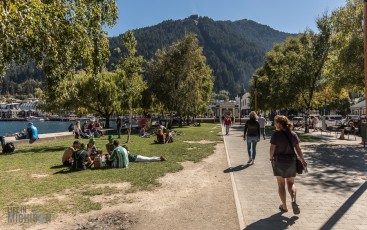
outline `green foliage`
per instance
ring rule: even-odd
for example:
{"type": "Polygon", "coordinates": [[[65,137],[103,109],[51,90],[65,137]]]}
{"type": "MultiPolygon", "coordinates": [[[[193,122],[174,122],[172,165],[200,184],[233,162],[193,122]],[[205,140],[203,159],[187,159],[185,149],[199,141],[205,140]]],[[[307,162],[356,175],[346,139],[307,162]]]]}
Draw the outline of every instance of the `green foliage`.
{"type": "Polygon", "coordinates": [[[352,92],[360,92],[364,90],[364,41],[364,37],[362,25],[363,17],[363,1],[355,0],[347,0],[345,5],[332,12],[331,18],[333,33],[331,40],[332,44],[329,61],[326,66],[326,70],[329,76],[328,79],[335,89],[338,90],[345,88],[352,92]]]}
{"type": "Polygon", "coordinates": [[[210,67],[205,63],[206,59],[202,53],[202,49],[199,45],[195,34],[188,34],[180,41],[174,44],[167,49],[157,51],[156,55],[156,59],[152,60],[148,63],[148,80],[150,88],[160,102],[165,106],[168,111],[174,111],[180,114],[199,114],[208,105],[213,85],[212,71],[210,67]]]}
{"type": "Polygon", "coordinates": [[[296,38],[289,38],[282,44],[275,46],[273,50],[267,54],[265,65],[256,72],[261,76],[266,76],[262,79],[261,77],[258,80],[258,89],[261,93],[259,97],[263,103],[258,103],[261,109],[277,109],[296,108],[303,109],[307,113],[313,107],[315,107],[314,100],[316,92],[322,88],[322,81],[324,77],[323,73],[323,69],[327,60],[330,48],[331,28],[330,19],[326,14],[317,19],[317,24],[320,31],[317,34],[312,31],[306,31],[296,38]]]}
{"type": "Polygon", "coordinates": [[[127,107],[129,111],[130,115],[129,123],[128,136],[127,142],[129,143],[131,130],[133,108],[136,108],[140,102],[142,97],[142,93],[147,87],[147,85],[143,78],[141,74],[143,71],[142,66],[144,62],[144,58],[141,56],[137,56],[137,52],[136,48],[137,44],[137,41],[132,31],[129,31],[124,34],[123,39],[123,43],[124,47],[127,51],[124,55],[120,62],[118,66],[117,73],[120,79],[120,81],[118,85],[121,90],[122,102],[123,105],[122,108],[127,107]]]}
{"type": "Polygon", "coordinates": [[[1,11],[0,38],[0,76],[4,75],[7,68],[14,63],[22,63],[34,61],[44,72],[47,77],[47,85],[46,94],[50,102],[59,101],[59,98],[64,98],[65,84],[61,83],[66,79],[70,79],[74,73],[75,69],[83,67],[87,72],[91,71],[95,74],[100,71],[109,56],[108,41],[105,34],[102,30],[103,26],[112,26],[115,22],[117,18],[117,8],[115,0],[111,0],[89,1],[85,0],[75,1],[71,0],[59,1],[45,1],[31,0],[29,1],[1,1],[0,5],[1,11]]]}

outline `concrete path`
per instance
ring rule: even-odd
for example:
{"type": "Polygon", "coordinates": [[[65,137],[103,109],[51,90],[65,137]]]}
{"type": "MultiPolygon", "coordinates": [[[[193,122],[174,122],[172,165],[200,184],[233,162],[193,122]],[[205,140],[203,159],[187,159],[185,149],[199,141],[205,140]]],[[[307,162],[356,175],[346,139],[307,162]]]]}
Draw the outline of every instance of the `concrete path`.
{"type": "MultiPolygon", "coordinates": [[[[230,167],[224,170],[224,173],[231,173],[240,226],[240,229],[270,229],[274,230],[281,229],[318,229],[322,230],[331,229],[367,229],[367,178],[366,174],[367,168],[367,148],[362,148],[360,137],[354,142],[354,137],[344,141],[337,140],[334,135],[324,136],[323,140],[301,144],[304,153],[309,164],[309,174],[297,176],[296,182],[297,190],[297,199],[301,211],[301,215],[294,215],[291,206],[290,196],[287,194],[288,213],[279,212],[278,207],[281,202],[278,195],[276,180],[272,173],[271,165],[269,160],[270,136],[265,140],[261,139],[257,146],[257,157],[254,165],[248,166],[246,163],[248,159],[246,144],[242,138],[243,126],[235,125],[231,127],[229,135],[223,135],[230,167]]],[[[320,132],[309,134],[321,136],[320,132]]]]}

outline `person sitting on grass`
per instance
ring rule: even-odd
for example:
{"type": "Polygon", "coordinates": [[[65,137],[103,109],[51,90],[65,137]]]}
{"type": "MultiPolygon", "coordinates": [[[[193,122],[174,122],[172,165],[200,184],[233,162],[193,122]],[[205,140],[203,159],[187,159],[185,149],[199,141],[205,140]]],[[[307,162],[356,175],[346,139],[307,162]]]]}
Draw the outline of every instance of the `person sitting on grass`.
{"type": "Polygon", "coordinates": [[[84,148],[85,148],[85,145],[83,144],[81,144],[79,149],[73,152],[72,157],[72,165],[71,169],[73,170],[77,170],[77,171],[81,170],[85,170],[87,168],[86,163],[88,156],[84,148]]]}
{"type": "Polygon", "coordinates": [[[167,129],[166,128],[165,135],[165,143],[172,143],[173,141],[173,135],[171,130],[167,129]]]}
{"type": "Polygon", "coordinates": [[[153,141],[157,144],[164,144],[165,142],[165,135],[163,131],[163,127],[162,126],[158,126],[158,129],[156,134],[157,136],[157,140],[155,140],[153,141]]]}
{"type": "Polygon", "coordinates": [[[127,146],[125,145],[122,146],[127,150],[129,162],[151,162],[166,161],[167,159],[163,156],[158,157],[158,156],[149,157],[140,155],[136,155],[130,154],[130,153],[127,146]]]}
{"type": "Polygon", "coordinates": [[[73,152],[78,150],[81,144],[80,142],[76,140],[76,141],[73,142],[73,145],[65,150],[63,155],[62,158],[62,162],[64,166],[72,166],[72,156],[73,152]]]}
{"type": "Polygon", "coordinates": [[[88,143],[86,147],[86,153],[91,157],[92,161],[94,157],[98,154],[98,150],[95,144],[95,140],[94,138],[90,138],[88,143]]]}
{"type": "Polygon", "coordinates": [[[111,154],[115,147],[114,148],[113,142],[114,138],[113,135],[109,135],[108,138],[108,143],[104,146],[106,146],[106,151],[107,149],[108,154],[111,154]]]}
{"type": "Polygon", "coordinates": [[[146,128],[145,125],[143,125],[139,132],[139,137],[150,137],[150,134],[146,132],[146,128]]]}
{"type": "Polygon", "coordinates": [[[113,143],[114,147],[115,147],[111,154],[106,156],[107,158],[106,162],[108,166],[110,166],[113,168],[128,168],[129,161],[128,156],[127,150],[121,146],[118,144],[120,144],[118,140],[114,140],[113,143]]]}

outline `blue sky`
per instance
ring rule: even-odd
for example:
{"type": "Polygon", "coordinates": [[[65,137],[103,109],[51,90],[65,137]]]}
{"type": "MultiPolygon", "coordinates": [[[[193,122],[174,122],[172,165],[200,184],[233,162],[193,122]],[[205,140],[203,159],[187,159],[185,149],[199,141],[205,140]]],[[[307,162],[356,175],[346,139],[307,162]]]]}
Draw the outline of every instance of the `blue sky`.
{"type": "Polygon", "coordinates": [[[229,20],[233,21],[243,19],[249,19],[271,27],[277,30],[292,33],[296,33],[304,31],[308,27],[316,31],[315,23],[315,19],[325,11],[331,11],[346,4],[344,0],[280,0],[276,1],[272,0],[117,0],[119,9],[119,19],[117,24],[112,28],[105,28],[110,36],[116,36],[130,29],[135,29],[154,25],[166,20],[171,19],[175,20],[179,19],[183,19],[193,14],[197,14],[200,16],[207,16],[215,20],[229,20]]]}

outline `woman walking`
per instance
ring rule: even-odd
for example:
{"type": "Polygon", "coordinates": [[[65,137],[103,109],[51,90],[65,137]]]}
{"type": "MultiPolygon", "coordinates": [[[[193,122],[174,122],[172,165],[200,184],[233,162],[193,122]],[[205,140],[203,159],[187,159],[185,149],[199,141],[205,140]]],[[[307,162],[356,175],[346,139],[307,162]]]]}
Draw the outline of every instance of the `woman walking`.
{"type": "Polygon", "coordinates": [[[257,114],[253,110],[249,115],[250,119],[245,123],[244,133],[243,137],[246,142],[247,139],[247,147],[249,158],[247,164],[254,164],[255,159],[256,155],[256,146],[258,141],[259,143],[260,139],[260,126],[257,120],[257,114]]]}
{"type": "Polygon", "coordinates": [[[298,155],[303,165],[306,167],[307,165],[302,152],[299,145],[299,138],[295,132],[291,131],[292,125],[289,121],[286,116],[276,116],[274,124],[275,124],[276,131],[272,134],[270,142],[271,143],[270,152],[270,161],[272,162],[273,172],[276,177],[278,184],[278,192],[282,203],[279,207],[279,210],[283,212],[287,212],[288,210],[286,202],[286,186],[291,197],[292,207],[294,214],[299,214],[300,210],[296,201],[296,189],[295,185],[296,169],[296,159],[298,155]],[[295,147],[297,154],[297,156],[294,150],[295,147]]]}

